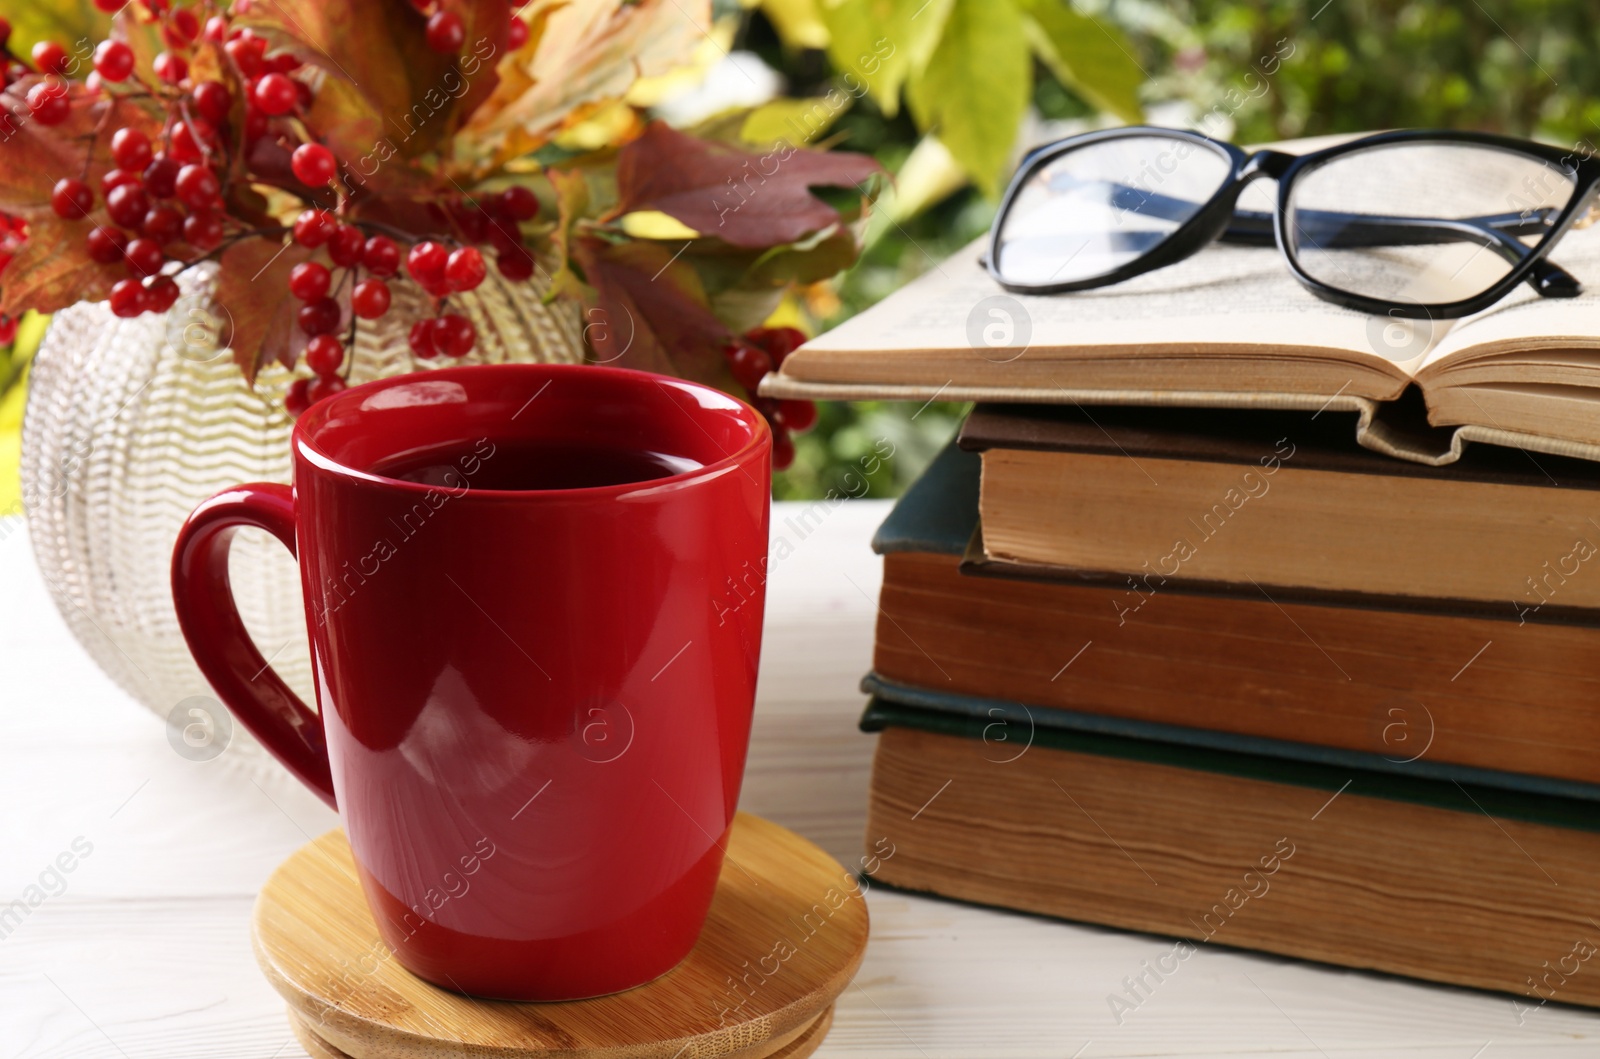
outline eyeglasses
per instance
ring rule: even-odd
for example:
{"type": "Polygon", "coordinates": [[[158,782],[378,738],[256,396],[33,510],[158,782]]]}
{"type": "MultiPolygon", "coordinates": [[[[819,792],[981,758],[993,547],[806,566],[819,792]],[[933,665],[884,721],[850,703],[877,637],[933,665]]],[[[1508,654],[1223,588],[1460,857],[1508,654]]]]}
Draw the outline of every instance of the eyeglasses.
{"type": "Polygon", "coordinates": [[[1579,281],[1547,258],[1564,233],[1595,221],[1600,159],[1519,139],[1467,132],[1411,130],[1377,134],[1299,156],[1272,150],[1249,151],[1199,134],[1148,126],[1087,133],[1036,149],[1024,158],[1000,205],[984,266],[1009,291],[1040,294],[1088,290],[1115,284],[1187,258],[1214,241],[1277,247],[1299,282],[1325,300],[1363,311],[1410,318],[1453,318],[1484,310],[1526,280],[1542,297],[1573,297],[1581,292],[1579,281]],[[1240,193],[1258,177],[1278,180],[1276,212],[1239,209],[1240,193]]]}

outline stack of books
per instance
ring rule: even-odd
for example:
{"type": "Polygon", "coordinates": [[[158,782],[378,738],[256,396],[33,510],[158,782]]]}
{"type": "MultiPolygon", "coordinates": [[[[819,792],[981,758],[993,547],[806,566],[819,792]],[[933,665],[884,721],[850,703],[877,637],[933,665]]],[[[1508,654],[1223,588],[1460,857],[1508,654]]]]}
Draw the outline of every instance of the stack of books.
{"type": "MultiPolygon", "coordinates": [[[[1600,338],[1536,338],[1537,308],[1516,300],[1493,325],[1496,347],[1472,345],[1470,320],[1389,365],[1404,381],[1389,394],[1354,370],[1329,373],[1324,339],[1348,334],[1351,315],[1289,289],[1299,340],[1248,337],[1249,312],[1206,311],[1180,290],[1152,311],[1186,300],[1200,323],[1157,342],[1146,318],[1113,350],[1092,320],[1111,295],[1013,301],[1035,320],[1087,312],[1086,338],[1000,355],[934,332],[953,327],[949,274],[916,285],[787,360],[767,391],[785,396],[1003,397],[977,406],[956,439],[899,502],[875,540],[885,571],[864,729],[878,732],[867,842],[894,846],[874,880],[963,900],[1173,936],[1182,945],[1230,945],[1516,994],[1523,1013],[1549,1002],[1600,1003],[1600,672],[1600,416],[1586,387],[1600,387],[1600,338]],[[1450,375],[1438,364],[1465,349],[1453,395],[1407,384],[1450,375]],[[1122,377],[1143,363],[1147,390],[1122,377]],[[1483,407],[1481,427],[1459,413],[1483,407]]],[[[1561,328],[1600,336],[1600,301],[1588,295],[1558,307],[1561,328]]],[[[1154,982],[1133,982],[1126,1003],[1137,1008],[1154,982]]]]}

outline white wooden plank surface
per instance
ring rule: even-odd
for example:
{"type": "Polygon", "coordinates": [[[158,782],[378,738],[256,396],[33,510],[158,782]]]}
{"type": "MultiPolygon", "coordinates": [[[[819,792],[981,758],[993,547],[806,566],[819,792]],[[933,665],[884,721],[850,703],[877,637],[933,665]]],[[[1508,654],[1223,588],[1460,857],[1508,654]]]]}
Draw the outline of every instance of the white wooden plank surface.
{"type": "MultiPolygon", "coordinates": [[[[285,777],[243,768],[230,752],[212,763],[186,761],[168,748],[162,723],[111,687],[69,637],[34,571],[24,533],[0,536],[0,906],[15,898],[79,835],[94,847],[52,896],[0,942],[0,1059],[301,1059],[277,1000],[255,969],[246,930],[253,894],[270,870],[297,845],[335,823],[331,812],[285,777]]],[[[878,890],[869,894],[875,933],[860,977],[839,1003],[836,1025],[819,1055],[938,1059],[971,1056],[1394,1056],[1458,1058],[1600,1055],[1600,1016],[1549,1005],[1521,1021],[1510,999],[1210,948],[1194,956],[1119,1025],[1106,1002],[1124,978],[1171,949],[1171,940],[985,910],[878,890]]],[[[860,856],[871,739],[854,729],[862,701],[855,684],[867,666],[880,569],[866,542],[887,506],[853,501],[800,521],[800,507],[780,504],[773,526],[794,549],[772,572],[760,695],[743,805],[809,835],[847,863],[860,856]]]]}

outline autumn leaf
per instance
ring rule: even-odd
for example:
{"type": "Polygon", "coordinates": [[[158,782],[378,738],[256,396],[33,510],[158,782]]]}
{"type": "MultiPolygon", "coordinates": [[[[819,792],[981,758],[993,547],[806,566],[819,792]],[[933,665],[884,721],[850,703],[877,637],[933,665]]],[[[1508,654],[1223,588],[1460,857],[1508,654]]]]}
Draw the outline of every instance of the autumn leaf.
{"type": "Polygon", "coordinates": [[[622,97],[638,78],[656,76],[684,63],[711,27],[711,0],[644,0],[620,4],[613,0],[530,0],[528,17],[539,38],[503,66],[503,81],[487,101],[472,114],[464,131],[503,157],[535,149],[587,106],[622,97]]]}
{"type": "Polygon", "coordinates": [[[112,284],[128,275],[123,267],[98,264],[87,255],[84,242],[91,220],[66,221],[59,218],[47,207],[18,211],[27,224],[27,238],[16,255],[0,274],[0,314],[14,318],[29,309],[44,313],[54,312],[82,301],[97,301],[108,297],[112,284]]]}
{"type": "Polygon", "coordinates": [[[585,317],[585,334],[597,362],[678,376],[731,391],[735,385],[721,350],[730,337],[728,328],[713,314],[698,275],[667,246],[646,242],[611,243],[588,234],[575,239],[573,253],[595,295],[585,317]]]}
{"type": "Polygon", "coordinates": [[[294,317],[300,303],[289,291],[288,276],[293,267],[309,258],[313,252],[291,241],[286,245],[280,238],[248,237],[229,246],[223,253],[213,301],[216,314],[223,319],[234,360],[251,386],[259,370],[274,359],[291,370],[294,365],[292,342],[294,317]]]}
{"type": "Polygon", "coordinates": [[[552,279],[551,290],[553,294],[569,293],[576,287],[577,281],[570,267],[573,253],[572,242],[574,227],[589,205],[589,189],[584,174],[580,171],[549,170],[548,177],[556,194],[557,210],[557,223],[550,237],[557,256],[558,265],[552,279]]]}
{"type": "Polygon", "coordinates": [[[791,243],[841,222],[840,213],[810,192],[811,186],[858,188],[882,170],[872,158],[853,153],[812,151],[785,145],[759,156],[726,143],[702,140],[653,121],[641,137],[620,149],[617,166],[619,201],[614,214],[643,210],[659,210],[698,232],[736,246],[751,248],[791,243]]]}

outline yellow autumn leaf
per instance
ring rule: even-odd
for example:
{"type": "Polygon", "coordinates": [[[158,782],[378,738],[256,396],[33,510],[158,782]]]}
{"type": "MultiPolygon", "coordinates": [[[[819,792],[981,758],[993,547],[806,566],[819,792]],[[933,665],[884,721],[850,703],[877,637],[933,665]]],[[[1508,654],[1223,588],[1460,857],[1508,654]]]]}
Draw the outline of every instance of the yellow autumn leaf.
{"type": "Polygon", "coordinates": [[[662,240],[686,240],[699,238],[701,234],[661,211],[641,210],[622,215],[619,222],[624,232],[631,237],[639,239],[662,240]]]}
{"type": "Polygon", "coordinates": [[[639,0],[630,4],[613,0],[532,0],[523,16],[542,27],[538,40],[499,64],[500,82],[491,96],[471,117],[465,132],[502,159],[547,142],[580,108],[623,97],[639,77],[657,76],[690,59],[711,27],[711,0],[639,0]]]}

